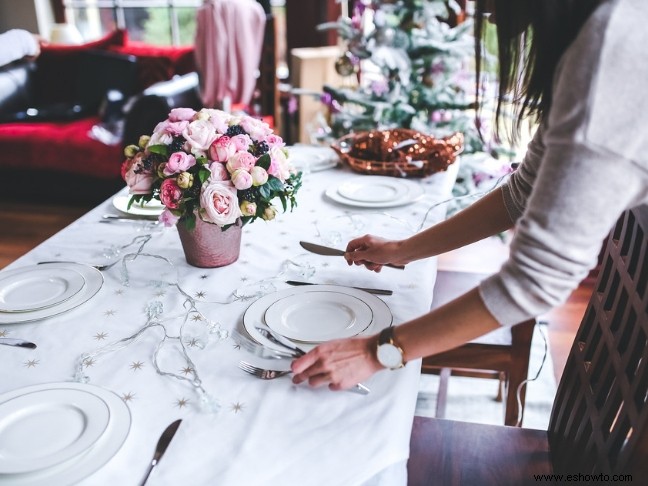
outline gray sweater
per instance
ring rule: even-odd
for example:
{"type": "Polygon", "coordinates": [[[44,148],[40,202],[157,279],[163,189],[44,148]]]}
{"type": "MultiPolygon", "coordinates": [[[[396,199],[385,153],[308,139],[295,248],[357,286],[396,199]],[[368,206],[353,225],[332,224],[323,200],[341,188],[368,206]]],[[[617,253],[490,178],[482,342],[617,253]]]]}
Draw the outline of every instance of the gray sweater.
{"type": "Polygon", "coordinates": [[[537,130],[522,164],[502,189],[505,205],[516,226],[509,259],[496,274],[481,283],[479,290],[486,307],[502,325],[511,325],[542,314],[565,301],[573,290],[595,265],[603,241],[623,211],[648,202],[648,0],[607,0],[593,13],[559,63],[554,80],[553,100],[547,122],[537,130]]]}

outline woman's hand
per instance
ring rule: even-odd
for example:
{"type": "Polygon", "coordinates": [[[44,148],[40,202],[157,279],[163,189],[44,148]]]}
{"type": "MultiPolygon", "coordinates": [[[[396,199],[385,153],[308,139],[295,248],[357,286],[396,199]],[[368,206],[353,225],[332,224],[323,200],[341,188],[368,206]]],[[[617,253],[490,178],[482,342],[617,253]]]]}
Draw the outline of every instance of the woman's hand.
{"type": "Polygon", "coordinates": [[[366,338],[357,338],[331,341],[321,344],[303,356],[293,361],[291,368],[294,374],[293,381],[296,385],[308,380],[309,385],[316,387],[326,385],[332,390],[341,390],[350,388],[361,382],[383,368],[376,359],[377,335],[366,338]]]}
{"type": "Polygon", "coordinates": [[[402,242],[394,240],[389,240],[379,237],[371,235],[365,235],[365,236],[351,240],[347,245],[345,257],[349,265],[363,265],[371,271],[380,272],[384,264],[389,264],[404,265],[410,262],[398,256],[400,247],[402,242]]]}

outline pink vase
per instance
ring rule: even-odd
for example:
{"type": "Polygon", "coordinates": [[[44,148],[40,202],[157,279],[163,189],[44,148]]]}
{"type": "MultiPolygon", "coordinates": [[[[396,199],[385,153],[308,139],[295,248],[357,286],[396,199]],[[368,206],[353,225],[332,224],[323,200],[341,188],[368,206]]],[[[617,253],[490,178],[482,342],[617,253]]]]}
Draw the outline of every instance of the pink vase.
{"type": "Polygon", "coordinates": [[[231,226],[224,231],[217,225],[205,222],[197,216],[194,230],[188,230],[181,221],[177,227],[187,262],[193,266],[204,268],[213,268],[228,265],[236,261],[240,253],[242,230],[242,223],[239,218],[236,224],[231,226]]]}

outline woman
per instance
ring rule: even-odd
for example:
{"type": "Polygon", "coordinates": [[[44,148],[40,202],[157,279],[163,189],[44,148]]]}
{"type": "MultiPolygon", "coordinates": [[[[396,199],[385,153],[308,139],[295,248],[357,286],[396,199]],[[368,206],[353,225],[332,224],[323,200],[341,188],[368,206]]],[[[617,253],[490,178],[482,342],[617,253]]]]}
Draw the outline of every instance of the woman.
{"type": "Polygon", "coordinates": [[[499,114],[505,95],[517,100],[518,120],[535,115],[540,123],[523,162],[504,187],[492,192],[456,216],[405,240],[390,241],[369,235],[348,242],[346,261],[379,272],[385,263],[402,264],[440,254],[514,227],[510,256],[499,272],[482,282],[479,286],[441,308],[372,337],[326,342],[292,363],[295,384],[306,381],[313,386],[327,385],[335,390],[348,388],[384,368],[397,368],[408,361],[455,347],[502,326],[510,326],[541,314],[564,301],[595,264],[603,240],[624,209],[648,203],[648,98],[645,87],[648,80],[648,2],[641,0],[477,0],[477,35],[479,40],[483,13],[491,13],[498,30],[500,70],[499,114]]]}

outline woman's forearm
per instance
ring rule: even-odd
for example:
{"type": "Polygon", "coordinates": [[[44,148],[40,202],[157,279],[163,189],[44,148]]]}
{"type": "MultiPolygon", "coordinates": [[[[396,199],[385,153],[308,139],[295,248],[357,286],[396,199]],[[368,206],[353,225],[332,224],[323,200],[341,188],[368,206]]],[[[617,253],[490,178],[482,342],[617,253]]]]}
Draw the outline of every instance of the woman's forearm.
{"type": "Polygon", "coordinates": [[[500,188],[491,192],[470,206],[444,221],[401,242],[398,249],[399,260],[406,261],[413,261],[441,254],[461,247],[499,233],[511,228],[513,224],[506,209],[500,188]]]}

